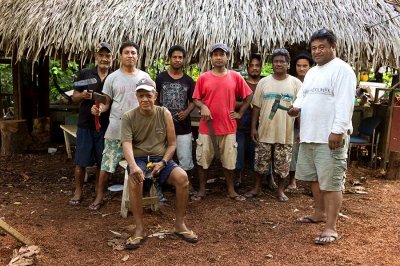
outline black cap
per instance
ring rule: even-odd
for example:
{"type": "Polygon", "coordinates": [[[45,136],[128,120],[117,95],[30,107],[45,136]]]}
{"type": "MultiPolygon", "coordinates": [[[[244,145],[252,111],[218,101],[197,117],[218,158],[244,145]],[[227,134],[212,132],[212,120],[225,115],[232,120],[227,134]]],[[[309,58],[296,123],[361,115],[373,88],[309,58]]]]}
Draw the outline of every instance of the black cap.
{"type": "Polygon", "coordinates": [[[218,43],[213,45],[212,45],[210,49],[210,53],[213,53],[215,50],[220,49],[224,51],[225,53],[229,54],[230,52],[230,51],[227,45],[226,45],[222,43],[218,43]]]}
{"type": "Polygon", "coordinates": [[[111,45],[105,42],[102,42],[96,45],[96,52],[98,52],[102,49],[106,49],[107,50],[111,53],[112,53],[112,49],[111,45]]]}

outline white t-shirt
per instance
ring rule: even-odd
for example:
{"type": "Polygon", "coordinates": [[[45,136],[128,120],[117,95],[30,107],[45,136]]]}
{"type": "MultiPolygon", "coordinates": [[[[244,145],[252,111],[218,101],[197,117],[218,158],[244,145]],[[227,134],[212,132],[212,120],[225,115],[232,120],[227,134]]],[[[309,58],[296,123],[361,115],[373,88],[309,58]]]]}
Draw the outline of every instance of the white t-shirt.
{"type": "Polygon", "coordinates": [[[138,107],[138,102],[135,91],[137,82],[145,77],[150,78],[147,73],[138,69],[138,72],[134,75],[127,74],[123,72],[119,69],[108,76],[105,81],[103,88],[103,93],[107,95],[112,99],[112,103],[110,112],[109,125],[105,134],[105,138],[109,139],[120,140],[120,136],[121,118],[124,113],[134,108],[138,107]]]}
{"type": "Polygon", "coordinates": [[[273,75],[269,75],[259,81],[253,96],[252,104],[260,108],[258,135],[260,142],[273,144],[277,143],[282,144],[293,144],[293,138],[294,118],[289,116],[286,111],[279,109],[276,112],[272,120],[268,119],[275,99],[278,94],[281,95],[280,105],[287,107],[293,104],[293,102],[302,84],[300,80],[292,76],[288,76],[285,80],[277,80],[273,78],[273,75]]]}
{"type": "Polygon", "coordinates": [[[321,66],[316,66],[310,69],[306,75],[302,86],[293,107],[301,108],[300,131],[300,142],[305,143],[328,143],[329,133],[334,133],[338,134],[352,132],[352,123],[351,121],[353,112],[356,87],[356,77],[354,72],[349,65],[339,58],[336,58],[321,66]]]}

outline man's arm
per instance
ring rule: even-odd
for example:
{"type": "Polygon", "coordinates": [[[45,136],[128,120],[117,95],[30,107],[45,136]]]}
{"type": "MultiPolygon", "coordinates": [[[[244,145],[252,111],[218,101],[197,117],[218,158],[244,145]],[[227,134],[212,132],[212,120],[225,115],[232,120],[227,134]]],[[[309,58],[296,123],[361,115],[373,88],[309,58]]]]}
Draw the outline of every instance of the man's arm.
{"type": "Polygon", "coordinates": [[[250,105],[253,95],[253,93],[249,94],[251,95],[246,96],[246,97],[243,102],[241,106],[239,111],[238,112],[234,112],[234,111],[230,113],[231,120],[232,119],[241,119],[241,118],[246,110],[250,105]]]}
{"type": "Polygon", "coordinates": [[[349,70],[345,69],[337,73],[336,81],[334,85],[335,109],[335,117],[330,135],[328,140],[329,148],[332,150],[340,147],[343,143],[343,137],[351,127],[350,125],[354,107],[354,100],[356,88],[356,78],[354,73],[351,69],[349,70]]]}
{"type": "Polygon", "coordinates": [[[167,147],[161,162],[153,163],[153,174],[158,175],[161,170],[166,166],[163,161],[166,161],[167,162],[172,159],[176,149],[176,138],[174,126],[172,116],[170,112],[165,108],[164,116],[166,127],[167,147]]]}
{"type": "Polygon", "coordinates": [[[260,108],[257,106],[253,105],[252,113],[251,118],[251,135],[253,142],[258,143],[258,137],[257,126],[259,118],[260,112],[260,108]]]}
{"type": "Polygon", "coordinates": [[[91,109],[91,112],[93,115],[100,116],[100,115],[108,110],[109,110],[111,103],[111,97],[105,94],[104,95],[106,98],[106,104],[100,103],[99,107],[96,107],[96,105],[93,105],[91,109]]]}
{"type": "Polygon", "coordinates": [[[143,182],[144,178],[144,173],[136,163],[134,159],[133,147],[132,142],[127,141],[123,141],[125,142],[122,142],[122,146],[124,155],[124,158],[127,160],[130,172],[129,175],[130,178],[133,178],[134,182],[139,184],[143,182]]]}
{"type": "Polygon", "coordinates": [[[200,100],[198,99],[193,99],[194,104],[200,109],[201,117],[202,119],[207,120],[212,119],[211,113],[207,106],[200,100]]]}
{"type": "Polygon", "coordinates": [[[185,120],[187,116],[191,113],[195,106],[194,102],[189,102],[188,107],[184,110],[178,113],[177,115],[179,120],[185,120]]]}
{"type": "Polygon", "coordinates": [[[134,159],[133,146],[132,141],[133,135],[132,133],[131,122],[128,115],[124,114],[121,119],[121,140],[123,151],[124,157],[126,160],[128,164],[129,168],[129,176],[131,179],[132,177],[134,182],[139,184],[143,182],[144,178],[144,173],[136,163],[134,159]]]}

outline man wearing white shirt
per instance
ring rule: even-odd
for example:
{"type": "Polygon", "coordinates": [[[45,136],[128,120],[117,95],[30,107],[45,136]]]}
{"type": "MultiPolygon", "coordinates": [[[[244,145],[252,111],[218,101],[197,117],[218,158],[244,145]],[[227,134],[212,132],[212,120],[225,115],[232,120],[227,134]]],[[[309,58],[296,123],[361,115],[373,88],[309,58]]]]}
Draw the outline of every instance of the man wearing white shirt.
{"type": "Polygon", "coordinates": [[[313,34],[310,41],[312,56],[317,65],[309,70],[306,75],[302,86],[292,107],[288,113],[293,116],[298,116],[301,109],[300,144],[299,157],[296,168],[296,179],[311,182],[311,187],[315,203],[314,213],[309,216],[302,217],[297,221],[303,223],[316,223],[326,221],[324,230],[315,240],[315,244],[330,244],[339,238],[336,227],[337,218],[342,204],[342,192],[344,188],[344,176],[347,165],[347,153],[349,136],[352,130],[352,125],[351,121],[353,110],[356,85],[356,77],[351,67],[335,55],[336,37],[331,30],[322,29],[313,34]]]}

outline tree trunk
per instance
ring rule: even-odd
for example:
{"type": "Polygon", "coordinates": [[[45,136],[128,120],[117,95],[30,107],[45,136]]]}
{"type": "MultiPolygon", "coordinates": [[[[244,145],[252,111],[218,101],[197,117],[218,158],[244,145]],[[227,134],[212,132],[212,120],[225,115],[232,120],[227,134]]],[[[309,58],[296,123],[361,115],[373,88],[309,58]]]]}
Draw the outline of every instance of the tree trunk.
{"type": "Polygon", "coordinates": [[[400,178],[400,152],[395,151],[391,151],[389,157],[389,161],[388,170],[386,175],[386,179],[395,180],[399,180],[400,178]]]}
{"type": "Polygon", "coordinates": [[[4,120],[0,121],[1,143],[1,155],[5,155],[9,156],[12,155],[19,154],[26,150],[28,145],[32,141],[28,131],[26,120],[4,120]]]}

